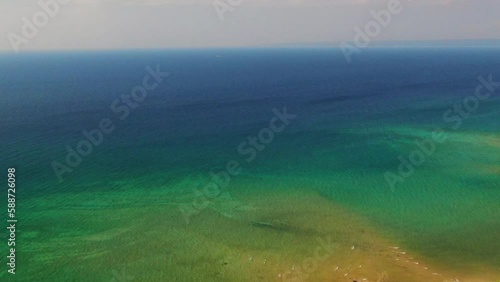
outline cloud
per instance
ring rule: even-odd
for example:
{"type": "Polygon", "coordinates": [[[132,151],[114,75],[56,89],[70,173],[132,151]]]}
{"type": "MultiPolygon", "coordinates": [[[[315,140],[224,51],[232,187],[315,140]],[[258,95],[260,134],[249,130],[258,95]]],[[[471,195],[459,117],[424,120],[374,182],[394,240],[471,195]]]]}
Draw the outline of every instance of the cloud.
{"type": "MultiPolygon", "coordinates": [[[[226,21],[221,22],[213,6],[213,0],[71,0],[61,11],[43,30],[37,38],[25,46],[25,50],[78,49],[110,49],[210,47],[254,46],[295,43],[336,42],[352,40],[354,27],[361,27],[372,19],[371,10],[377,11],[385,8],[390,0],[242,0],[241,4],[228,14],[226,21]]],[[[381,35],[379,40],[435,40],[458,39],[500,39],[500,25],[497,12],[500,7],[500,0],[484,0],[480,3],[470,0],[400,0],[405,7],[404,15],[398,17],[381,35]]],[[[10,32],[20,33],[23,26],[22,17],[31,18],[40,8],[37,3],[41,0],[18,0],[16,1],[0,1],[0,16],[3,20],[0,31],[4,36],[0,40],[0,50],[11,50],[10,44],[6,35],[10,32]]],[[[238,0],[217,0],[234,3],[238,0]]]]}

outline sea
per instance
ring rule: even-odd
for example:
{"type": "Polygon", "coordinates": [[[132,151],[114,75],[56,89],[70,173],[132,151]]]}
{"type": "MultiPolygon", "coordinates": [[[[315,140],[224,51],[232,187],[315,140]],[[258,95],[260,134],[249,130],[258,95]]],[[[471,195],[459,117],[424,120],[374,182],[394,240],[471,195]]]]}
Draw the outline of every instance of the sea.
{"type": "Polygon", "coordinates": [[[0,179],[3,189],[0,281],[428,281],[500,281],[500,48],[441,47],[397,48],[365,48],[348,62],[339,48],[267,48],[28,52],[17,54],[0,53],[0,179]],[[15,191],[8,191],[8,168],[15,168],[15,191]],[[7,220],[15,218],[15,246],[7,245],[12,235],[7,220]],[[8,212],[8,192],[15,197],[15,216],[8,212]],[[16,258],[12,266],[12,247],[16,258]]]}

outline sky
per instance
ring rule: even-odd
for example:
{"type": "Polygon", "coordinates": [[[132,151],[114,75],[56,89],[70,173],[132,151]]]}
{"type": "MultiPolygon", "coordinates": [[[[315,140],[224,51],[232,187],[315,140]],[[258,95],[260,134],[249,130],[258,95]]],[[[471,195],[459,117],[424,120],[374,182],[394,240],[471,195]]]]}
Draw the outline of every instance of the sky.
{"type": "Polygon", "coordinates": [[[145,49],[262,46],[326,43],[337,44],[344,41],[353,41],[356,34],[355,28],[364,29],[368,23],[374,20],[373,12],[388,11],[388,2],[400,1],[401,13],[391,13],[391,20],[371,39],[376,41],[425,40],[500,39],[500,0],[494,0],[0,0],[0,51],[11,52],[29,50],[145,49]],[[49,3],[52,11],[49,16],[38,3],[49,3]],[[36,32],[27,27],[32,24],[36,27],[36,32]],[[34,15],[39,27],[34,24],[34,15]]]}

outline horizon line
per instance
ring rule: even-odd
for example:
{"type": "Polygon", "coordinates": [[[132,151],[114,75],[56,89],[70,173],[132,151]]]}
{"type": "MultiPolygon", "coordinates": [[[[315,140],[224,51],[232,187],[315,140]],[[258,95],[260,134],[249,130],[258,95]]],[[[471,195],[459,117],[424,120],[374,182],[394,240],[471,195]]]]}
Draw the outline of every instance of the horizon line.
{"type": "MultiPolygon", "coordinates": [[[[282,43],[255,45],[229,46],[210,46],[188,47],[159,47],[151,48],[147,47],[141,48],[112,48],[64,49],[30,49],[22,50],[17,54],[13,50],[9,49],[0,50],[0,54],[8,54],[17,55],[27,53],[52,53],[56,52],[61,53],[103,52],[130,51],[170,51],[193,50],[215,50],[258,49],[342,49],[339,45],[343,43],[354,44],[354,41],[344,41],[342,42],[308,42],[282,43]]],[[[500,39],[452,39],[448,40],[403,40],[381,41],[373,41],[371,45],[362,49],[400,48],[500,48],[500,39]],[[443,43],[462,43],[455,45],[443,45],[443,43]]]]}

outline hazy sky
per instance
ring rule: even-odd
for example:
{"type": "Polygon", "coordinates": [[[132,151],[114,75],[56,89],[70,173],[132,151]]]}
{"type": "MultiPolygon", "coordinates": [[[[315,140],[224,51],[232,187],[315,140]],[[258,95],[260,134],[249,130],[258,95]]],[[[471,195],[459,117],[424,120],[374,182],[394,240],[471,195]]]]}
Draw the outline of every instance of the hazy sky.
{"type": "MultiPolygon", "coordinates": [[[[78,49],[168,48],[226,46],[248,46],[290,43],[337,42],[354,40],[354,27],[363,28],[373,18],[369,11],[385,9],[389,0],[216,0],[223,5],[236,4],[225,14],[222,22],[215,9],[213,0],[63,0],[70,2],[60,6],[60,10],[31,38],[26,38],[19,46],[19,50],[78,49]]],[[[500,39],[500,0],[400,0],[404,10],[399,14],[393,16],[391,22],[374,40],[430,40],[453,39],[500,39]]],[[[24,24],[21,18],[26,17],[31,23],[34,14],[43,9],[38,5],[39,0],[0,0],[1,35],[0,46],[1,51],[13,50],[8,35],[13,33],[23,37],[22,29],[24,24]]],[[[56,0],[40,0],[40,2],[48,2],[56,0]]]]}

